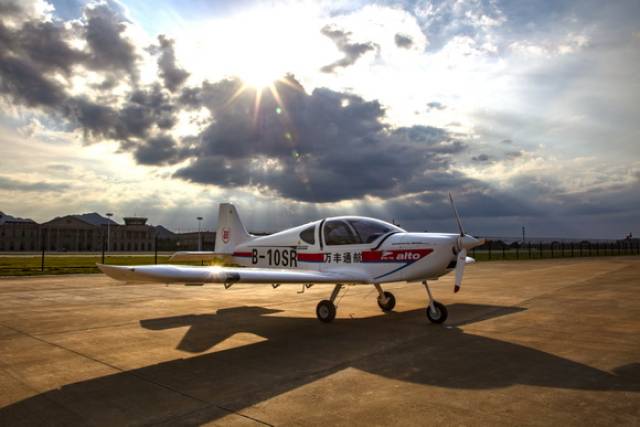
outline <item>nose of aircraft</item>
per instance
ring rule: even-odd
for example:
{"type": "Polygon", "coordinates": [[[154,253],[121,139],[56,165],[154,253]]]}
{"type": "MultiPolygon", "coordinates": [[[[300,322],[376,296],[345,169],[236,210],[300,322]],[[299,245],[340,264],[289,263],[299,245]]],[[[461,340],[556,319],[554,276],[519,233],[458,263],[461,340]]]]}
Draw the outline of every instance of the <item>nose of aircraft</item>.
{"type": "Polygon", "coordinates": [[[473,248],[481,245],[485,243],[485,239],[478,239],[474,237],[467,234],[463,235],[465,236],[461,236],[459,244],[460,247],[469,250],[473,248]]]}

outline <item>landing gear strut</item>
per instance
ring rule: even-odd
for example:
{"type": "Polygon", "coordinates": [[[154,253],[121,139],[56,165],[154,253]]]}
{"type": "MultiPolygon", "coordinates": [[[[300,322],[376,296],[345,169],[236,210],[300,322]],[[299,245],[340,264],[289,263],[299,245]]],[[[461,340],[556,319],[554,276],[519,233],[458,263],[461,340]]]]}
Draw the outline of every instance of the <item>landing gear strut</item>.
{"type": "Polygon", "coordinates": [[[380,284],[373,284],[377,290],[379,294],[377,302],[382,311],[387,312],[392,311],[394,308],[396,303],[394,295],[390,292],[386,291],[383,291],[380,284]]]}
{"type": "Polygon", "coordinates": [[[323,300],[318,303],[316,310],[316,314],[318,319],[323,322],[328,323],[334,319],[336,315],[336,307],[334,302],[338,295],[343,285],[341,284],[336,284],[332,293],[329,300],[323,300]]]}
{"type": "Polygon", "coordinates": [[[427,281],[426,280],[422,282],[426,289],[429,297],[429,303],[426,309],[426,314],[429,320],[433,323],[440,324],[446,321],[448,316],[448,312],[445,305],[433,299],[432,295],[429,288],[427,281]]]}

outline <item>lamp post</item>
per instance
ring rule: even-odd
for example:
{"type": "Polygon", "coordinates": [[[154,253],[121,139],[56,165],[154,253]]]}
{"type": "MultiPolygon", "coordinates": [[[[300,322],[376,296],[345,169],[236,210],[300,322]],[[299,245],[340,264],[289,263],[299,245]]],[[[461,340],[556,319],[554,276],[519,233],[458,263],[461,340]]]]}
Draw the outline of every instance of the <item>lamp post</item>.
{"type": "Polygon", "coordinates": [[[197,217],[198,223],[198,251],[201,251],[202,249],[201,227],[201,222],[203,219],[203,217],[199,216],[197,217]]]}
{"type": "Polygon", "coordinates": [[[107,227],[107,253],[109,252],[110,248],[110,226],[111,218],[113,215],[113,213],[109,213],[111,212],[105,214],[108,218],[107,227]]]}

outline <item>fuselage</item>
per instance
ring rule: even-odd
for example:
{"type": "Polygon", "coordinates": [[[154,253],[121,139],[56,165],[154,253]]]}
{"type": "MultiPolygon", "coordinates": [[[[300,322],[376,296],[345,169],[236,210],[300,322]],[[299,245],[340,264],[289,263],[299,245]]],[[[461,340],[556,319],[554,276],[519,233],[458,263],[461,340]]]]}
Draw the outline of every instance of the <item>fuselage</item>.
{"type": "Polygon", "coordinates": [[[233,262],[239,265],[248,267],[297,269],[340,272],[353,272],[366,273],[370,283],[381,283],[397,281],[416,281],[436,278],[448,273],[455,267],[457,234],[407,232],[401,228],[389,223],[368,217],[344,216],[323,219],[267,236],[256,237],[238,245],[233,252],[233,262]]]}

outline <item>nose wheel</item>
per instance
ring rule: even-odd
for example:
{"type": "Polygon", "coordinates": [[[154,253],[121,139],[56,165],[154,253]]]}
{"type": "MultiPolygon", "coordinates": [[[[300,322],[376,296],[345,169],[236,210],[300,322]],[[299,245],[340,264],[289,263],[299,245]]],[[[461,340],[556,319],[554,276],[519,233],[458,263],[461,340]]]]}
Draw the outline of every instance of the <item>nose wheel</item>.
{"type": "Polygon", "coordinates": [[[389,312],[393,310],[396,304],[396,301],[394,296],[391,292],[383,291],[380,285],[376,283],[374,285],[379,295],[377,299],[378,305],[383,312],[389,312]]]}
{"type": "Polygon", "coordinates": [[[426,314],[428,318],[432,323],[439,324],[444,323],[448,317],[448,313],[447,309],[445,305],[433,299],[433,298],[426,280],[422,282],[427,291],[429,298],[429,303],[426,309],[426,314]]]}
{"type": "Polygon", "coordinates": [[[426,309],[426,314],[429,320],[433,323],[440,324],[447,320],[448,314],[448,310],[447,312],[446,306],[439,302],[434,300],[426,309]]]}

